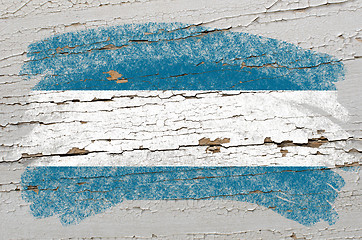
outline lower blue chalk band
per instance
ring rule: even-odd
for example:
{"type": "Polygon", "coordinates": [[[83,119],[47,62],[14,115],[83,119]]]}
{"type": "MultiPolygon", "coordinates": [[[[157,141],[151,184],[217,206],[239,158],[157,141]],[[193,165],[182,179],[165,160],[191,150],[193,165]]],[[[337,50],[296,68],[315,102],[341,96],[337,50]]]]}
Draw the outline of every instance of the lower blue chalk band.
{"type": "Polygon", "coordinates": [[[338,191],[344,186],[343,178],[331,170],[319,167],[28,167],[22,176],[23,199],[31,203],[31,212],[35,217],[42,218],[58,215],[63,225],[76,224],[88,217],[103,212],[108,208],[127,200],[231,200],[254,203],[268,208],[287,218],[307,226],[311,225],[323,220],[333,225],[338,217],[336,212],[331,205],[338,195],[338,191]]]}

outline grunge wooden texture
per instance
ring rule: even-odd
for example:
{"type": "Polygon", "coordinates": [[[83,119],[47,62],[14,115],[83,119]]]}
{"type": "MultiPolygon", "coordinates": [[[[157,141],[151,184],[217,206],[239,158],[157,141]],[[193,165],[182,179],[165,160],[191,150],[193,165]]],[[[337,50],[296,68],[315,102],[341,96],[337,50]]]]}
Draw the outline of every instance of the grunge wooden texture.
{"type": "Polygon", "coordinates": [[[186,0],[114,1],[82,1],[2,0],[0,10],[0,170],[0,239],[284,239],[362,239],[362,191],[360,170],[362,145],[362,59],[362,2],[357,0],[307,1],[268,0],[258,1],[190,1],[186,0]],[[172,64],[187,55],[196,69],[220,67],[215,72],[235,67],[251,72],[295,70],[289,79],[297,78],[302,71],[308,78],[326,77],[317,67],[343,66],[343,80],[319,85],[303,85],[298,93],[293,93],[276,84],[256,89],[224,89],[227,83],[214,80],[207,70],[196,73],[186,68],[186,72],[171,73],[172,64]],[[240,60],[234,51],[240,42],[224,43],[230,38],[269,41],[289,48],[316,52],[322,56],[333,56],[332,60],[307,66],[285,65],[281,62],[257,64],[245,61],[268,54],[252,55],[240,60]],[[136,62],[127,64],[130,73],[142,72],[142,77],[154,80],[153,75],[174,83],[174,88],[140,85],[138,90],[118,91],[107,85],[107,89],[100,89],[88,78],[98,71],[106,83],[130,86],[136,77],[116,69],[117,57],[111,51],[123,51],[129,47],[146,49],[156,59],[153,46],[164,46],[162,65],[147,68],[136,62]],[[96,40],[101,35],[112,36],[112,30],[130,37],[126,46],[96,40]],[[69,40],[71,35],[80,42],[93,34],[97,47],[76,52],[80,46],[69,40]],[[178,85],[182,80],[199,74],[212,82],[208,85],[178,85]],[[61,42],[43,56],[35,59],[43,44],[57,44],[51,36],[60,36],[61,42]],[[181,29],[187,31],[178,39],[151,38],[161,32],[176,33],[181,29]],[[102,59],[73,59],[69,56],[86,54],[97,51],[102,59]],[[73,74],[81,73],[80,82],[61,85],[60,81],[72,79],[73,74]],[[73,204],[87,197],[89,192],[95,193],[86,206],[73,204]],[[130,33],[127,26],[137,26],[144,39],[130,33]],[[220,54],[225,52],[234,53],[234,59],[225,59],[220,54]],[[83,86],[92,86],[96,91],[76,91],[83,86]],[[209,53],[209,49],[223,44],[224,49],[209,53]],[[187,183],[167,184],[163,182],[177,179],[187,183]],[[197,53],[211,61],[198,62],[197,53]],[[139,167],[148,177],[142,178],[135,167],[139,167]],[[128,189],[116,183],[128,180],[128,189]],[[178,167],[176,173],[169,173],[169,166],[178,167]],[[70,167],[83,167],[74,175],[70,167]],[[239,181],[245,182],[243,191],[239,192],[239,181]],[[166,55],[175,49],[184,49],[176,54],[166,55]],[[219,36],[210,42],[204,40],[211,36],[219,36]],[[45,62],[54,57],[54,61],[48,66],[45,62]],[[96,62],[109,68],[97,68],[96,62]],[[291,198],[283,188],[293,193],[291,198]],[[278,170],[272,171],[267,167],[273,166],[278,170]],[[135,195],[127,195],[131,188],[135,195]],[[170,75],[164,78],[162,70],[170,75]],[[138,176],[130,181],[128,176],[138,176]],[[198,46],[198,52],[190,54],[198,46]],[[104,179],[98,182],[89,179],[104,179]],[[56,185],[63,180],[65,185],[56,185]]]}

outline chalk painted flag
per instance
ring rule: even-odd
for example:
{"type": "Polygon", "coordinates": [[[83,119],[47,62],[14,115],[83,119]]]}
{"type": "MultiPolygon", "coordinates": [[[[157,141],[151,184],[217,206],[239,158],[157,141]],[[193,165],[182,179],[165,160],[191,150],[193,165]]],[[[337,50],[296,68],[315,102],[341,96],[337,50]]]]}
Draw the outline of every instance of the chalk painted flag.
{"type": "Polygon", "coordinates": [[[40,79],[32,93],[32,99],[39,104],[28,112],[41,122],[28,137],[28,141],[33,143],[35,152],[41,150],[41,157],[33,161],[22,176],[23,197],[31,204],[31,212],[35,217],[42,218],[57,215],[63,224],[76,224],[125,200],[231,200],[254,203],[265,207],[301,224],[310,225],[323,220],[333,225],[338,217],[332,205],[344,183],[343,178],[327,167],[337,165],[344,151],[330,147],[336,134],[340,137],[348,134],[333,119],[343,120],[349,113],[338,103],[335,82],[344,79],[344,66],[338,59],[326,54],[303,49],[290,43],[255,35],[180,23],[145,23],[99,28],[56,35],[30,45],[28,53],[30,60],[24,64],[20,74],[27,78],[40,79]]]}

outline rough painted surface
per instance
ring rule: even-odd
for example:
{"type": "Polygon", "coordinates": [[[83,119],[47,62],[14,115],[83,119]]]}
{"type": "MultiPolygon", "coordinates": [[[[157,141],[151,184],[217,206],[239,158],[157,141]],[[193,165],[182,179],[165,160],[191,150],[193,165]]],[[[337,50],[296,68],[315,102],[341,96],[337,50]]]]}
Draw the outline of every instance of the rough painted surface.
{"type": "Polygon", "coordinates": [[[28,55],[32,59],[24,65],[20,75],[24,75],[28,78],[38,75],[45,75],[35,87],[36,90],[335,90],[334,83],[343,78],[344,74],[343,64],[339,60],[328,55],[306,50],[292,44],[272,39],[245,33],[238,33],[220,29],[214,29],[178,23],[145,23],[95,29],[58,35],[30,45],[28,55]]]}
{"type": "MultiPolygon", "coordinates": [[[[19,2],[4,1],[1,6],[0,115],[1,198],[0,209],[1,239],[96,238],[227,239],[327,239],[360,238],[362,234],[360,219],[362,206],[360,177],[362,113],[361,108],[361,1],[264,1],[253,3],[246,1],[169,1],[59,1],[45,2],[35,0],[19,2]],[[116,29],[125,24],[143,24],[148,22],[193,24],[195,29],[220,29],[211,33],[241,36],[245,33],[273,39],[317,52],[323,56],[333,56],[333,62],[344,65],[345,72],[344,81],[338,82],[337,74],[327,81],[330,91],[300,92],[296,95],[281,91],[258,92],[226,91],[222,88],[207,88],[202,91],[110,92],[49,92],[31,90],[45,79],[67,79],[62,74],[62,59],[69,70],[70,52],[80,50],[69,45],[70,41],[62,41],[48,60],[34,61],[41,64],[53,59],[55,64],[44,68],[35,64],[33,68],[41,73],[24,82],[24,73],[33,74],[38,72],[22,70],[22,66],[32,65],[28,45],[57,36],[70,36],[75,32],[89,33],[98,29],[116,29]],[[214,176],[208,167],[190,173],[191,184],[169,184],[156,180],[175,179],[165,173],[140,179],[136,177],[127,180],[143,182],[146,190],[140,191],[139,184],[128,193],[116,182],[122,179],[116,174],[135,170],[140,165],[145,167],[154,165],[163,170],[165,165],[179,170],[201,166],[216,166],[218,170],[227,169],[223,182],[201,178],[214,176]],[[93,198],[92,209],[71,213],[77,224],[63,225],[59,218],[67,222],[66,208],[77,206],[71,199],[80,200],[78,196],[93,198]],[[270,169],[290,168],[290,172],[276,174],[256,175],[237,185],[239,178],[230,174],[231,168],[239,172],[268,171],[265,165],[276,165],[270,169]],[[95,166],[91,167],[78,167],[77,177],[100,174],[100,181],[95,180],[87,184],[72,178],[74,171],[60,166],[95,166]],[[187,197],[203,198],[223,194],[214,187],[228,193],[243,193],[239,197],[207,200],[191,200],[187,197]],[[297,171],[289,166],[320,166],[311,171],[297,171]],[[151,189],[170,191],[159,199],[151,189]],[[306,208],[302,214],[295,214],[298,204],[306,208]],[[183,199],[180,186],[190,186],[183,199]],[[49,169],[61,172],[51,179],[49,169]],[[285,181],[286,176],[293,176],[299,181],[285,181]],[[103,193],[98,192],[100,186],[109,188],[103,193]],[[111,167],[96,170],[101,164],[111,167]],[[317,170],[326,165],[327,170],[317,170]]],[[[91,67],[105,81],[113,86],[126,86],[132,79],[119,69],[101,68],[96,60],[91,67]]],[[[250,65],[238,60],[236,67],[261,71],[276,71],[265,58],[250,65]]],[[[226,69],[228,62],[216,66],[206,62],[216,55],[202,55],[205,63],[197,67],[226,69]]],[[[107,44],[99,53],[107,58],[114,47],[107,44]]],[[[184,179],[189,176],[179,176],[183,171],[177,171],[177,178],[184,179]]],[[[320,69],[313,74],[318,76],[324,72],[320,69]]],[[[147,44],[140,41],[136,46],[143,47],[147,44]]],[[[91,74],[88,67],[81,74],[91,74]]],[[[184,68],[189,79],[190,68],[184,68]]],[[[108,62],[103,66],[118,67],[108,62]]],[[[265,90],[286,90],[280,87],[265,90]]],[[[154,44],[160,46],[164,44],[157,40],[154,44]]],[[[321,66],[328,68],[333,65],[329,63],[321,66]]],[[[188,89],[202,90],[185,85],[188,89]]],[[[152,66],[151,61],[142,66],[152,66]]],[[[180,48],[188,47],[187,41],[180,48]]],[[[236,50],[231,46],[225,44],[232,51],[236,50]]],[[[137,67],[147,72],[148,68],[137,67]]],[[[82,62],[77,58],[74,64],[82,62]]]]}
{"type": "Polygon", "coordinates": [[[304,225],[309,226],[323,220],[332,226],[338,218],[337,214],[331,205],[344,185],[343,178],[329,169],[304,167],[79,167],[38,167],[27,169],[22,178],[22,188],[27,190],[24,194],[24,198],[32,203],[31,208],[34,217],[43,218],[58,215],[63,225],[77,224],[85,218],[101,212],[125,200],[203,200],[210,199],[219,200],[229,199],[237,201],[253,203],[269,208],[287,218],[304,225]]]}
{"type": "MultiPolygon", "coordinates": [[[[36,91],[29,97],[34,104],[21,118],[31,118],[35,123],[27,135],[17,141],[23,146],[21,152],[5,147],[2,154],[5,161],[13,161],[17,158],[22,162],[35,166],[220,166],[261,166],[265,165],[284,166],[325,166],[330,167],[359,161],[359,153],[354,151],[348,152],[355,147],[355,143],[349,132],[338,124],[350,118],[346,108],[339,104],[336,91],[260,92],[189,92],[172,92],[168,91],[148,92],[97,91],[85,92],[50,92],[36,91]],[[59,122],[60,116],[63,122],[59,122]]],[[[15,127],[12,119],[5,119],[11,129],[15,127]]]]}

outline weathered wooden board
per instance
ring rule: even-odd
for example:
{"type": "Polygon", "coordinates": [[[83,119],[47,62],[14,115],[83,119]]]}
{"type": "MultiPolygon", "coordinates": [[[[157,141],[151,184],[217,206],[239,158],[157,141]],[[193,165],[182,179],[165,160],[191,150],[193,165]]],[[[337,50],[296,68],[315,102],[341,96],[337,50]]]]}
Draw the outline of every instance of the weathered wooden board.
{"type": "Polygon", "coordinates": [[[86,239],[90,238],[119,239],[132,238],[189,239],[362,239],[362,188],[360,180],[362,125],[361,43],[362,1],[282,1],[278,0],[248,1],[163,1],[77,1],[7,0],[1,2],[0,71],[0,215],[0,239],[86,239]]]}

